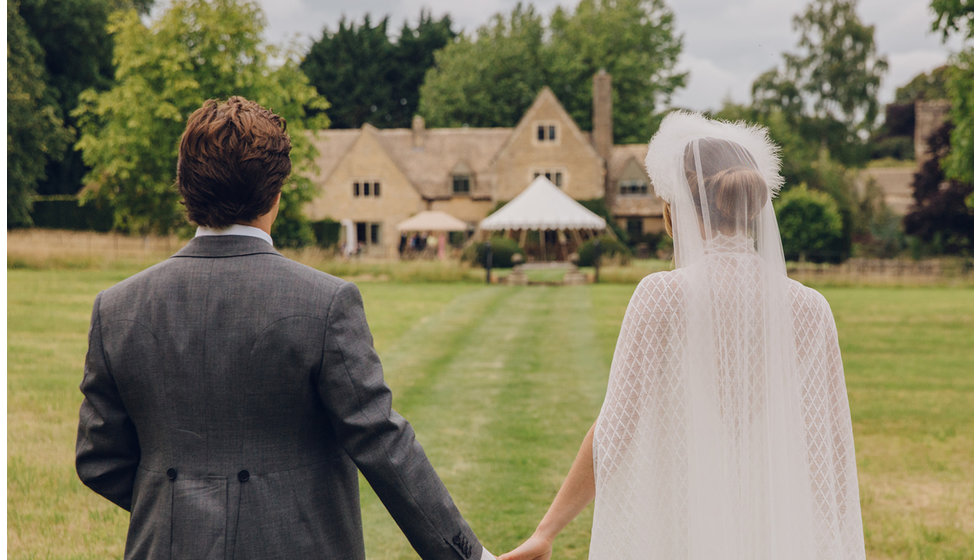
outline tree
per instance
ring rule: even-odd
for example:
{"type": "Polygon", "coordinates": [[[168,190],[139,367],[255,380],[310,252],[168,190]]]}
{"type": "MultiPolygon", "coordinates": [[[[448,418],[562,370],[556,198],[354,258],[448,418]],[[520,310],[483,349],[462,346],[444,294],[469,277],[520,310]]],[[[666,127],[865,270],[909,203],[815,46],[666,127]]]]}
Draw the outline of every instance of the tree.
{"type": "Polygon", "coordinates": [[[328,114],[335,128],[356,128],[367,122],[378,127],[408,127],[418,107],[418,92],[427,69],[434,65],[434,52],[444,47],[455,35],[449,15],[434,21],[430,12],[423,10],[414,29],[405,21],[396,43],[389,38],[387,16],[374,26],[367,15],[359,26],[342,18],[335,33],[325,28],[320,39],[313,43],[299,66],[321,94],[332,100],[328,114]]]}
{"type": "Polygon", "coordinates": [[[435,67],[427,73],[421,92],[420,111],[435,126],[512,126],[517,123],[542,87],[549,85],[581,129],[590,130],[592,109],[592,76],[603,68],[612,75],[614,131],[618,142],[645,142],[656,125],[655,110],[669,102],[671,94],[685,83],[686,75],[675,70],[682,42],[674,30],[673,14],[661,0],[581,0],[572,13],[556,8],[547,27],[533,7],[520,4],[507,16],[498,14],[473,37],[462,37],[437,53],[435,67]]]}
{"type": "Polygon", "coordinates": [[[496,13],[489,23],[479,28],[474,37],[462,36],[435,54],[436,65],[427,72],[420,91],[419,112],[431,126],[463,126],[486,127],[515,125],[533,101],[540,89],[549,83],[552,64],[548,61],[544,43],[545,30],[542,19],[532,6],[518,3],[508,17],[496,13]]]}
{"type": "Polygon", "coordinates": [[[812,135],[828,148],[835,159],[850,164],[859,164],[867,158],[863,140],[871,132],[878,113],[877,93],[888,62],[877,54],[873,27],[861,24],[856,12],[856,0],[812,0],[804,12],[793,17],[793,29],[800,33],[799,54],[783,53],[783,68],[770,70],[759,77],[753,85],[753,103],[762,110],[782,109],[806,135],[812,135]]]}
{"type": "MultiPolygon", "coordinates": [[[[19,11],[31,32],[36,38],[43,54],[42,62],[57,116],[66,126],[74,143],[75,137],[75,122],[69,115],[76,106],[79,93],[88,88],[106,89],[111,83],[113,71],[112,60],[112,42],[106,28],[110,11],[116,7],[116,3],[105,0],[22,0],[19,11]]],[[[85,172],[80,156],[67,143],[60,154],[54,154],[46,169],[46,178],[37,186],[40,194],[75,194],[81,187],[81,179],[85,172]]]]}
{"type": "Polygon", "coordinates": [[[570,15],[559,7],[551,18],[549,47],[552,52],[552,86],[562,103],[581,128],[591,131],[592,101],[592,76],[603,68],[613,76],[613,117],[616,140],[621,143],[646,143],[657,126],[656,109],[667,106],[674,91],[684,85],[687,74],[675,70],[682,44],[674,26],[674,15],[662,0],[582,0],[570,15]]]}
{"type": "Polygon", "coordinates": [[[91,89],[82,92],[75,114],[82,133],[77,145],[92,170],[87,176],[86,200],[106,202],[114,211],[116,228],[141,234],[170,232],[184,223],[174,183],[178,142],[188,116],[207,99],[241,95],[272,109],[287,120],[293,144],[292,156],[294,173],[283,189],[282,205],[274,233],[282,246],[312,241],[312,232],[301,212],[302,204],[312,197],[312,182],[302,175],[311,169],[315,150],[303,128],[324,129],[327,120],[322,115],[307,119],[306,109],[321,110],[328,107],[299,69],[295,52],[261,44],[264,18],[256,3],[231,0],[174,0],[159,18],[145,26],[135,10],[118,12],[111,17],[110,30],[115,40],[116,84],[104,93],[91,89]],[[271,60],[282,60],[276,67],[271,60]]]}
{"type": "Polygon", "coordinates": [[[32,225],[31,214],[32,202],[38,182],[44,178],[46,164],[60,154],[69,143],[69,131],[65,129],[59,116],[54,94],[46,84],[46,73],[42,64],[43,51],[19,13],[19,1],[11,0],[7,5],[7,228],[32,225]]]}
{"type": "Polygon", "coordinates": [[[332,100],[331,106],[327,114],[336,128],[358,128],[365,122],[384,127],[390,118],[393,107],[392,87],[388,80],[393,52],[393,47],[387,37],[388,17],[383,18],[377,25],[372,25],[369,14],[365,16],[361,26],[342,18],[337,31],[332,33],[325,29],[321,38],[315,42],[300,64],[301,69],[320,94],[332,100]]]}
{"type": "Polygon", "coordinates": [[[787,260],[801,261],[810,260],[817,262],[832,260],[839,260],[842,256],[836,251],[842,235],[842,222],[835,203],[826,193],[810,190],[804,185],[780,194],[774,208],[777,218],[785,256],[787,260]]]}
{"type": "Polygon", "coordinates": [[[946,84],[948,66],[942,65],[929,72],[923,72],[915,76],[906,84],[896,89],[894,102],[898,104],[909,104],[921,100],[929,100],[946,99],[945,82],[946,84]]]}
{"type": "Polygon", "coordinates": [[[973,0],[932,0],[931,7],[935,15],[933,30],[942,32],[944,42],[948,43],[952,35],[961,33],[965,35],[965,46],[963,50],[951,56],[949,68],[947,72],[946,91],[951,104],[950,117],[953,127],[950,137],[950,149],[942,164],[943,168],[951,178],[963,183],[973,184],[974,153],[973,149],[974,53],[972,41],[974,35],[973,0]]]}
{"type": "Polygon", "coordinates": [[[435,65],[435,53],[454,40],[458,33],[453,30],[451,18],[447,15],[438,20],[434,20],[430,12],[423,10],[420,14],[418,26],[411,28],[407,22],[402,26],[401,32],[395,45],[394,58],[394,67],[390,73],[395,106],[392,112],[391,127],[409,127],[413,118],[418,112],[420,89],[424,81],[426,72],[435,65]]]}
{"type": "Polygon", "coordinates": [[[933,11],[935,18],[932,24],[933,31],[942,31],[943,40],[947,41],[951,35],[962,32],[969,38],[973,37],[974,27],[973,0],[931,0],[930,7],[933,11]]]}
{"type": "Polygon", "coordinates": [[[973,190],[972,184],[961,182],[955,179],[947,179],[940,163],[950,150],[950,134],[953,127],[948,123],[931,135],[928,140],[928,150],[929,158],[915,175],[913,183],[914,204],[904,220],[905,231],[923,241],[935,253],[972,254],[973,242],[973,221],[972,210],[967,204],[966,200],[973,190]]]}

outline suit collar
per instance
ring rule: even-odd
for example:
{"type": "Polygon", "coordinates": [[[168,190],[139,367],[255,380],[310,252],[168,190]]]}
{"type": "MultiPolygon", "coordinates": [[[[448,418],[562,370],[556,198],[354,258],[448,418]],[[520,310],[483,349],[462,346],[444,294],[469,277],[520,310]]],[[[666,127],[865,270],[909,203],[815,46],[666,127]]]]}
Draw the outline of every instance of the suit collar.
{"type": "Polygon", "coordinates": [[[234,235],[223,235],[219,236],[205,236],[193,238],[188,244],[175,254],[172,258],[218,258],[262,254],[282,255],[265,241],[254,237],[234,235]]]}

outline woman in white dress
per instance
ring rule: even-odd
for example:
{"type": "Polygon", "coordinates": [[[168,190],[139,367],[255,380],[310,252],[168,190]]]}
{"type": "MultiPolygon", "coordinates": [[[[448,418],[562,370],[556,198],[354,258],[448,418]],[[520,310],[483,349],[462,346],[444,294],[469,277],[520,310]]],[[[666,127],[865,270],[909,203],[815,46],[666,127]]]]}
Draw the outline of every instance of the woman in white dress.
{"type": "Polygon", "coordinates": [[[605,401],[556,497],[532,537],[501,560],[549,559],[553,539],[592,499],[596,499],[589,558],[606,560],[643,559],[835,560],[865,558],[851,421],[835,324],[829,306],[819,293],[787,278],[772,201],[781,186],[777,151],[763,128],[708,120],[697,114],[678,112],[667,116],[651,142],[646,162],[654,189],[666,202],[665,220],[674,240],[676,270],[649,275],[637,286],[626,312],[613,359],[605,401]]]}

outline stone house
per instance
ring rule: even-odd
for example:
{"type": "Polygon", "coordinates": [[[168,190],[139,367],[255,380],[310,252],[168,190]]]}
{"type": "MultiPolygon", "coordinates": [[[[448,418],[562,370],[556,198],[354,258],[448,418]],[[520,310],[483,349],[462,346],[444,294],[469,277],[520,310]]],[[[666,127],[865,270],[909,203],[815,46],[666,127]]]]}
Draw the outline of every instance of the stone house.
{"type": "Polygon", "coordinates": [[[350,220],[355,224],[358,239],[369,255],[396,257],[401,238],[396,225],[422,210],[442,210],[474,227],[498,205],[515,197],[539,175],[544,175],[575,200],[604,199],[617,222],[632,235],[662,231],[662,202],[654,195],[643,165],[647,145],[612,145],[611,78],[603,71],[594,77],[593,133],[582,132],[549,88],[544,88],[514,128],[426,128],[423,119],[416,115],[411,129],[379,129],[367,124],[358,129],[318,131],[313,140],[318,151],[318,173],[313,179],[320,191],[307,210],[312,219],[350,220]]]}

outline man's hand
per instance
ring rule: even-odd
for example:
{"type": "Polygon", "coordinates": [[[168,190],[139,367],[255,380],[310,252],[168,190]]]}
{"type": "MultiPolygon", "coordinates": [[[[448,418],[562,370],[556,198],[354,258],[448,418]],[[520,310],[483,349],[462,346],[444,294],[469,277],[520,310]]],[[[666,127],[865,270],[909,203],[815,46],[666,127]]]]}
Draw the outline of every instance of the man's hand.
{"type": "Polygon", "coordinates": [[[498,560],[550,560],[552,552],[552,542],[535,534],[514,550],[498,557],[498,560]]]}

